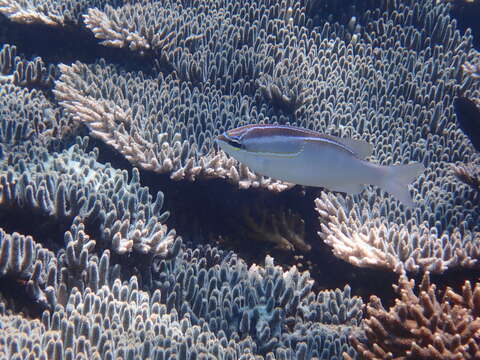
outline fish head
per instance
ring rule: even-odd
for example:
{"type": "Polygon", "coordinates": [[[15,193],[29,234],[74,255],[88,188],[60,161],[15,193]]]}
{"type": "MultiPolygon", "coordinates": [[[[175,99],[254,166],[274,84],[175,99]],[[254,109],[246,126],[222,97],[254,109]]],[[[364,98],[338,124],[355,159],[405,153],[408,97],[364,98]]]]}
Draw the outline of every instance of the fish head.
{"type": "Polygon", "coordinates": [[[249,138],[248,134],[253,130],[259,126],[254,124],[247,125],[232,129],[226,131],[217,137],[216,141],[220,148],[228,154],[234,157],[238,156],[240,152],[245,152],[249,150],[249,138]]]}
{"type": "Polygon", "coordinates": [[[217,137],[216,141],[217,143],[223,151],[232,156],[234,156],[233,152],[234,153],[245,148],[240,137],[233,135],[229,134],[228,130],[217,137]]]}
{"type": "Polygon", "coordinates": [[[244,160],[248,157],[293,157],[299,154],[302,149],[302,142],[305,137],[304,133],[299,133],[299,130],[292,127],[275,125],[269,125],[251,124],[244,126],[229,130],[217,137],[216,141],[223,150],[230,155],[241,161],[240,156],[244,160]]]}

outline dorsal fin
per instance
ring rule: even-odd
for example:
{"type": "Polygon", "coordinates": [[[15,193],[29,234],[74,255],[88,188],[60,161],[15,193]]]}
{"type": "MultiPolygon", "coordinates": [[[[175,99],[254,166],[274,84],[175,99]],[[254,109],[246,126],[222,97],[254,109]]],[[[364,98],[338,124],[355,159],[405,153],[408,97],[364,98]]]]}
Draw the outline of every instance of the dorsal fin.
{"type": "Polygon", "coordinates": [[[365,141],[348,138],[340,138],[335,136],[329,135],[331,137],[336,141],[342,144],[351,149],[357,154],[359,158],[364,159],[371,155],[373,151],[373,145],[365,141]]]}

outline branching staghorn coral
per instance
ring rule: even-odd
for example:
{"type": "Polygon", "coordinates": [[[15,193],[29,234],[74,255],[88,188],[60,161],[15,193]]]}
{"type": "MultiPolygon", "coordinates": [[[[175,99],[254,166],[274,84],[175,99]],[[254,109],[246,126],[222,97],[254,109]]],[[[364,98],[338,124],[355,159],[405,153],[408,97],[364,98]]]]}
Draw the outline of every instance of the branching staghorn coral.
{"type": "Polygon", "coordinates": [[[198,32],[203,27],[202,31],[213,31],[204,25],[210,20],[199,14],[207,15],[208,10],[198,7],[194,9],[182,6],[180,2],[167,1],[160,3],[144,1],[133,4],[126,4],[121,7],[114,7],[107,5],[103,11],[97,8],[90,8],[84,16],[85,26],[94,33],[95,37],[103,40],[101,44],[114,47],[126,47],[133,51],[144,52],[149,50],[159,54],[163,61],[169,62],[167,55],[176,48],[191,47],[197,39],[204,35],[198,32]]]}
{"type": "MultiPolygon", "coordinates": [[[[316,294],[310,291],[311,285],[308,273],[300,273],[294,267],[285,273],[268,258],[264,267],[255,265],[248,268],[244,262],[231,253],[226,253],[211,247],[182,251],[178,257],[160,262],[161,271],[155,275],[157,285],[147,290],[142,290],[135,276],[124,282],[109,275],[106,283],[104,278],[108,273],[109,256],[107,251],[99,262],[94,256],[88,266],[89,286],[72,288],[63,302],[42,313],[40,321],[13,314],[1,303],[0,318],[3,325],[0,340],[0,356],[12,357],[29,354],[38,358],[66,358],[82,356],[101,359],[125,356],[134,359],[175,357],[182,359],[200,355],[223,359],[302,359],[309,356],[325,359],[339,358],[344,351],[354,358],[356,354],[346,341],[346,336],[358,327],[362,314],[362,301],[351,296],[349,286],[343,290],[325,291],[316,294]]],[[[69,239],[69,249],[59,261],[65,261],[71,248],[78,248],[77,240],[69,239]]]]}
{"type": "MultiPolygon", "coordinates": [[[[369,213],[359,213],[356,209],[350,196],[345,202],[340,203],[332,196],[323,193],[322,198],[315,201],[322,225],[322,230],[319,235],[332,249],[336,256],[357,266],[389,269],[398,273],[408,272],[417,272],[421,270],[429,270],[436,273],[441,273],[451,267],[471,267],[476,264],[480,253],[480,246],[477,234],[466,235],[465,231],[457,230],[449,234],[440,235],[435,225],[430,228],[425,223],[418,226],[411,222],[404,225],[393,224],[387,227],[380,219],[368,219],[369,213]]],[[[388,208],[384,207],[385,215],[388,208]]]]}
{"type": "Polygon", "coordinates": [[[302,108],[307,106],[312,99],[312,90],[308,85],[304,75],[308,70],[302,67],[308,66],[306,62],[300,62],[297,64],[285,58],[283,61],[275,66],[274,75],[263,74],[257,82],[258,87],[262,93],[274,106],[279,108],[288,113],[299,114],[302,108]]]}
{"type": "Polygon", "coordinates": [[[247,98],[242,96],[226,96],[213,88],[209,88],[202,92],[196,89],[190,90],[187,85],[176,80],[170,75],[165,77],[160,74],[157,80],[146,79],[142,73],[123,76],[113,67],[101,63],[92,68],[76,62],[72,67],[61,66],[62,76],[55,89],[56,96],[76,120],[86,123],[92,131],[92,135],[101,139],[121,152],[132,163],[145,169],[161,173],[169,172],[172,179],[178,180],[185,179],[225,177],[243,187],[252,187],[265,186],[277,191],[285,189],[287,185],[254,174],[244,166],[238,166],[235,160],[228,159],[224,153],[214,154],[212,146],[216,134],[239,121],[231,116],[232,113],[243,113],[243,117],[256,117],[256,113],[248,114],[247,98]],[[192,104],[200,113],[195,114],[184,104],[197,98],[197,104],[192,104]],[[184,121],[171,121],[178,118],[184,121]],[[141,105],[138,100],[146,104],[141,105]]]}
{"type": "Polygon", "coordinates": [[[477,59],[476,63],[471,63],[467,62],[464,64],[462,66],[463,71],[473,78],[474,79],[479,79],[480,77],[480,60],[477,59]]]}
{"type": "Polygon", "coordinates": [[[30,61],[22,60],[17,54],[17,48],[6,43],[0,51],[0,82],[5,82],[9,81],[18,86],[33,88],[48,89],[52,87],[56,74],[56,67],[52,65],[47,66],[39,56],[30,61]]]}
{"type": "MultiPolygon", "coordinates": [[[[61,249],[57,254],[45,247],[30,236],[24,236],[17,233],[9,234],[0,229],[0,249],[1,268],[0,277],[6,277],[17,282],[19,288],[23,288],[30,298],[29,300],[42,309],[54,309],[57,304],[65,305],[73,287],[82,291],[87,287],[97,290],[99,286],[106,285],[119,276],[119,266],[110,266],[110,258],[109,251],[105,250],[100,259],[93,253],[96,243],[86,235],[84,226],[77,217],[75,222],[64,235],[65,249],[61,249]]],[[[11,297],[13,294],[4,294],[11,297]]]]}
{"type": "MultiPolygon", "coordinates": [[[[87,154],[85,150],[89,143],[77,138],[77,143],[64,151],[50,154],[41,140],[50,141],[59,125],[56,120],[60,116],[50,103],[35,90],[30,91],[18,88],[13,85],[3,85],[0,89],[6,92],[5,101],[0,108],[0,138],[4,147],[3,161],[0,165],[0,212],[33,211],[45,221],[45,217],[61,223],[69,223],[78,215],[95,234],[95,238],[102,241],[102,247],[111,249],[119,254],[129,253],[133,251],[143,254],[166,254],[176,238],[175,230],[169,230],[164,223],[170,214],[161,210],[163,203],[163,193],[158,192],[154,201],[145,186],[141,188],[138,170],[134,169],[131,181],[126,171],[114,170],[109,164],[103,165],[96,162],[98,149],[87,154]],[[25,104],[17,101],[20,95],[24,98],[25,104]]],[[[39,226],[48,226],[48,222],[39,226]]]]}
{"type": "Polygon", "coordinates": [[[348,347],[344,342],[343,336],[359,326],[362,315],[362,303],[360,299],[351,296],[349,286],[342,290],[322,292],[316,295],[311,290],[312,283],[307,272],[300,272],[294,267],[284,273],[279,266],[274,266],[272,258],[267,257],[264,266],[253,265],[248,268],[244,262],[231,253],[224,253],[214,248],[207,247],[194,250],[188,250],[171,260],[159,261],[154,282],[162,294],[161,302],[167,304],[167,309],[176,308],[180,315],[189,314],[193,324],[208,322],[209,328],[218,333],[225,333],[228,339],[243,339],[250,336],[258,346],[258,353],[266,355],[271,351],[278,356],[283,353],[297,354],[305,352],[323,359],[339,354],[338,349],[348,347]],[[330,330],[340,336],[337,340],[329,335],[330,330]]]}
{"type": "MultiPolygon", "coordinates": [[[[367,308],[368,318],[363,322],[368,341],[364,342],[352,337],[352,342],[361,356],[366,359],[477,359],[480,355],[480,340],[479,336],[480,324],[480,284],[476,283],[473,287],[467,280],[459,293],[448,287],[441,299],[434,284],[430,284],[428,271],[418,288],[414,290],[414,281],[402,276],[396,289],[399,296],[394,306],[387,311],[382,305],[378,297],[372,296],[367,308]]],[[[346,354],[345,359],[352,359],[346,354]]]]}
{"type": "Polygon", "coordinates": [[[18,147],[23,147],[28,143],[33,140],[40,142],[44,144],[48,144],[66,134],[71,132],[72,121],[64,114],[62,110],[52,104],[41,91],[34,89],[31,90],[8,83],[0,84],[0,94],[2,101],[0,104],[0,120],[1,124],[0,141],[4,151],[11,152],[16,152],[18,147]]]}
{"type": "Polygon", "coordinates": [[[2,75],[2,80],[3,82],[9,80],[9,78],[8,77],[4,77],[4,75],[9,74],[13,71],[15,67],[16,47],[5,44],[0,52],[0,72],[2,75]]]}
{"type": "Polygon", "coordinates": [[[173,68],[180,78],[198,86],[205,82],[214,83],[230,93],[235,92],[229,87],[235,84],[254,92],[254,83],[259,74],[259,64],[266,59],[261,53],[263,44],[269,34],[275,35],[284,26],[304,25],[307,20],[304,13],[305,6],[304,2],[283,1],[279,3],[268,0],[259,2],[251,1],[245,3],[216,1],[183,1],[179,2],[167,1],[159,3],[146,0],[133,5],[127,4],[121,7],[106,6],[104,11],[92,8],[85,17],[86,26],[99,38],[105,39],[102,43],[107,46],[122,47],[129,46],[133,51],[155,50],[159,61],[173,68]],[[229,80],[223,84],[218,80],[226,77],[232,78],[233,83],[229,80]]]}
{"type": "Polygon", "coordinates": [[[72,25],[80,23],[82,14],[90,7],[102,7],[109,3],[111,4],[120,3],[120,1],[76,0],[72,1],[66,0],[58,0],[54,1],[44,0],[0,0],[0,13],[6,16],[12,21],[24,24],[41,24],[55,27],[72,25]]]}
{"type": "Polygon", "coordinates": [[[151,295],[139,289],[136,279],[132,277],[129,283],[124,285],[117,281],[110,287],[105,286],[97,290],[88,289],[84,293],[74,289],[65,306],[59,306],[50,313],[45,311],[41,320],[29,320],[2,310],[2,321],[5,325],[2,341],[6,342],[11,333],[17,334],[2,351],[2,355],[11,358],[24,353],[40,358],[55,358],[64,359],[72,357],[82,357],[95,359],[126,358],[136,359],[153,358],[170,358],[174,356],[179,359],[187,359],[193,356],[209,355],[210,357],[235,359],[246,358],[252,355],[254,345],[250,339],[240,342],[226,342],[221,335],[219,339],[207,326],[193,326],[188,316],[180,317],[175,310],[168,312],[164,304],[159,303],[160,292],[156,292],[151,295]]]}
{"type": "MultiPolygon", "coordinates": [[[[368,189],[359,196],[342,198],[331,193],[316,200],[316,206],[322,225],[321,238],[332,247],[335,255],[358,266],[388,268],[396,272],[429,270],[440,273],[451,267],[475,265],[480,254],[479,231],[476,225],[479,214],[477,196],[474,190],[462,184],[452,173],[449,163],[459,161],[474,161],[475,157],[474,151],[454,123],[445,122],[453,112],[451,101],[461,88],[469,88],[473,98],[478,97],[479,89],[471,80],[463,76],[460,70],[465,58],[474,59],[477,55],[470,45],[472,38],[460,40],[460,35],[454,30],[446,13],[433,13],[424,6],[425,11],[417,20],[412,19],[412,24],[422,30],[417,32],[413,26],[407,27],[414,32],[403,40],[405,58],[410,59],[402,64],[391,50],[383,50],[381,44],[394,43],[404,19],[413,14],[406,6],[403,11],[395,10],[380,17],[380,21],[367,25],[368,31],[361,36],[376,47],[364,53],[371,54],[378,59],[374,66],[382,72],[388,69],[391,74],[404,73],[403,90],[396,91],[397,75],[387,76],[374,89],[374,95],[366,99],[373,108],[366,113],[369,119],[361,129],[370,133],[375,146],[374,157],[381,163],[419,159],[427,166],[427,172],[413,183],[413,195],[418,205],[415,209],[401,209],[377,190],[368,189]],[[445,55],[440,58],[432,55],[430,45],[437,42],[439,49],[445,49],[445,55]],[[453,80],[442,79],[438,68],[445,65],[453,80]],[[451,51],[456,41],[461,42],[467,48],[455,54],[451,51]],[[376,120],[382,113],[390,115],[391,119],[381,123],[376,120]],[[417,86],[430,87],[430,95],[416,90],[417,86]],[[392,126],[392,119],[397,119],[403,128],[392,126]],[[443,34],[438,28],[433,28],[432,23],[442,24],[443,34]],[[396,92],[400,101],[388,98],[396,92]],[[398,103],[396,109],[388,110],[394,102],[398,103]],[[405,105],[399,104],[408,98],[411,102],[405,105]],[[429,104],[429,109],[422,110],[424,103],[429,104]],[[427,39],[422,39],[425,33],[432,35],[427,39]],[[419,22],[422,17],[426,22],[419,22]]],[[[355,123],[349,114],[347,123],[355,123]]],[[[413,9],[421,10],[416,4],[413,9]]]]}
{"type": "MultiPolygon", "coordinates": [[[[470,204],[472,194],[463,188],[451,196],[443,194],[455,185],[442,188],[439,184],[451,181],[443,163],[461,160],[471,154],[463,136],[445,121],[452,112],[450,100],[460,89],[475,98],[479,88],[462,77],[461,65],[474,62],[478,54],[472,50],[468,31],[462,38],[450,18],[446,4],[397,4],[391,7],[381,3],[380,9],[352,15],[356,18],[344,24],[330,23],[320,16],[315,21],[318,26],[314,28],[308,16],[310,10],[322,4],[282,2],[278,8],[267,1],[259,3],[248,3],[244,10],[236,4],[192,7],[189,2],[177,7],[189,14],[193,11],[214,16],[190,33],[178,32],[177,44],[187,41],[190,45],[177,50],[160,41],[159,45],[169,57],[174,73],[163,78],[169,86],[160,98],[184,89],[202,95],[197,105],[171,117],[183,120],[186,127],[151,130],[138,109],[156,109],[157,104],[141,94],[149,90],[139,90],[139,100],[129,100],[128,106],[108,109],[104,102],[119,100],[105,89],[90,97],[75,88],[80,79],[72,80],[71,88],[57,88],[64,106],[77,114],[79,120],[90,125],[92,132],[123,153],[129,160],[142,167],[172,174],[175,179],[204,177],[226,177],[244,187],[265,186],[278,191],[290,187],[255,175],[221,154],[214,154],[213,139],[219,126],[215,124],[209,128],[203,113],[216,88],[220,105],[233,93],[239,93],[234,117],[245,117],[239,122],[221,121],[221,129],[237,126],[251,121],[286,122],[344,136],[365,136],[376,142],[375,158],[385,164],[393,161],[406,162],[420,159],[429,167],[426,183],[416,183],[420,190],[417,200],[425,206],[414,215],[415,233],[404,239],[429,238],[428,254],[438,254],[446,235],[462,233],[460,225],[468,229],[459,246],[458,235],[452,235],[453,250],[442,251],[442,262],[430,262],[434,256],[417,253],[407,266],[412,272],[425,267],[438,272],[454,265],[473,265],[472,255],[476,250],[474,225],[477,213],[470,204]],[[293,99],[286,86],[269,86],[270,91],[265,92],[267,83],[280,84],[284,83],[299,84],[307,91],[308,99],[294,120],[282,115],[278,116],[261,102],[261,92],[279,99],[293,99]],[[217,23],[225,17],[232,18],[231,23],[222,28],[217,23]],[[202,127],[192,127],[188,124],[192,115],[202,127]],[[395,50],[384,48],[382,44],[397,43],[395,50]],[[136,116],[136,125],[131,127],[130,113],[136,116]],[[428,94],[419,91],[425,87],[432,89],[428,94]],[[121,133],[111,134],[109,129],[119,129],[121,133]],[[278,71],[281,67],[297,71],[278,71]],[[431,52],[431,44],[437,47],[437,51],[431,52]],[[264,82],[257,83],[260,74],[264,82]],[[442,203],[433,209],[433,203],[442,203]],[[465,202],[466,209],[459,208],[465,202]]],[[[175,5],[166,2],[163,6],[147,3],[121,8],[113,4],[97,9],[120,29],[129,29],[152,40],[150,29],[161,28],[161,20],[157,21],[153,15],[175,5]]],[[[357,213],[369,213],[372,220],[382,215],[386,210],[395,216],[383,217],[387,232],[395,234],[395,223],[410,226],[396,204],[382,194],[369,192],[365,198],[382,197],[384,210],[378,212],[370,206],[355,205],[357,213]]],[[[414,250],[410,245],[404,245],[401,257],[396,249],[388,267],[399,269],[414,250]]],[[[99,65],[87,77],[85,87],[93,86],[90,80],[104,71],[105,65],[99,65]]],[[[133,75],[140,88],[151,79],[133,75]]],[[[116,69],[107,69],[105,76],[117,78],[116,69]]],[[[171,30],[165,30],[165,41],[171,38],[171,30]]],[[[158,121],[150,115],[148,123],[157,125],[158,121]]],[[[64,69],[64,74],[74,78],[71,70],[64,69]]],[[[185,91],[185,103],[191,96],[185,91]]],[[[88,71],[75,69],[83,75],[88,71]]],[[[340,10],[330,6],[333,12],[340,10]]]]}
{"type": "Polygon", "coordinates": [[[7,0],[0,0],[0,12],[5,15],[9,17],[13,21],[29,24],[38,23],[54,26],[62,25],[64,21],[63,16],[59,15],[50,14],[50,15],[44,13],[30,4],[30,3],[25,1],[7,0]]]}
{"type": "MultiPolygon", "coordinates": [[[[206,27],[174,39],[169,33],[151,33],[164,20],[147,19],[152,15],[169,12],[158,3],[116,4],[90,12],[84,7],[71,18],[79,19],[81,14],[98,15],[97,21],[114,21],[124,46],[140,52],[145,41],[150,49],[157,34],[160,63],[168,65],[157,78],[100,61],[94,65],[76,64],[62,67],[62,79],[56,83],[57,98],[76,121],[87,125],[93,135],[115,148],[137,167],[169,174],[173,180],[225,178],[243,188],[257,187],[280,191],[292,186],[258,176],[215,150],[213,139],[223,130],[248,123],[288,123],[337,135],[368,139],[376,145],[373,160],[385,165],[421,161],[429,168],[415,183],[412,191],[419,207],[406,210],[385,194],[369,187],[361,196],[323,195],[316,201],[322,227],[321,238],[333,248],[336,255],[356,265],[380,267],[400,272],[429,270],[439,272],[454,266],[473,266],[478,258],[478,194],[453,176],[450,163],[475,163],[475,154],[462,133],[451,123],[451,100],[460,93],[479,98],[478,84],[463,75],[460,65],[474,61],[470,32],[460,36],[445,4],[381,1],[377,10],[368,11],[355,0],[348,12],[350,22],[334,22],[341,14],[319,14],[313,22],[309,17],[312,3],[324,4],[329,1],[261,1],[241,2],[209,1],[213,15],[206,27]]],[[[157,356],[184,358],[205,355],[229,358],[332,358],[346,351],[355,356],[346,339],[350,326],[358,325],[361,315],[359,301],[351,298],[348,288],[316,296],[309,292],[308,277],[293,270],[283,272],[271,263],[247,271],[244,264],[230,271],[240,261],[219,260],[223,257],[214,251],[209,256],[185,255],[187,259],[165,260],[155,283],[139,281],[146,289],[141,295],[133,277],[129,285],[109,282],[102,288],[99,281],[79,281],[69,298],[66,291],[56,293],[49,273],[32,294],[50,306],[38,341],[34,331],[9,342],[6,357],[32,350],[32,357],[122,357],[141,358],[157,356]],[[154,299],[165,304],[161,324],[148,333],[159,316],[150,317],[156,286],[161,288],[154,299]],[[239,294],[240,302],[223,303],[223,294],[232,299],[239,294]],[[102,327],[113,320],[116,332],[102,327]],[[234,280],[242,274],[244,282],[235,287],[234,280]],[[144,339],[151,335],[159,341],[154,345],[144,339]],[[96,334],[106,331],[103,344],[96,334]],[[166,333],[175,343],[163,341],[166,333]],[[103,315],[110,302],[112,311],[103,315]]],[[[56,220],[66,211],[72,239],[65,247],[73,260],[67,260],[73,274],[64,280],[71,288],[80,274],[90,274],[83,260],[91,248],[90,239],[96,239],[96,249],[111,249],[112,256],[128,260],[127,253],[156,253],[149,236],[157,230],[173,245],[164,224],[152,226],[151,209],[157,207],[139,181],[136,170],[131,181],[126,174],[97,164],[95,153],[88,155],[82,145],[59,154],[42,152],[44,161],[60,163],[36,169],[35,155],[22,163],[10,148],[2,158],[4,191],[21,191],[19,197],[56,220]],[[107,172],[80,190],[67,181],[71,175],[91,180],[92,172],[107,172]],[[120,187],[129,189],[117,199],[112,194],[120,187]],[[107,215],[97,217],[96,200],[107,215]],[[90,238],[89,228],[98,229],[90,238]],[[51,177],[40,174],[53,170],[51,177]],[[72,228],[82,226],[83,233],[72,228]],[[73,162],[73,168],[62,163],[73,162]],[[105,185],[107,193],[98,190],[105,185]]],[[[3,117],[2,137],[26,144],[21,156],[38,149],[29,143],[39,132],[31,132],[28,123],[3,117]]],[[[195,11],[192,1],[181,2],[186,11],[195,11]]],[[[31,1],[35,13],[44,11],[35,7],[42,1],[31,1]]],[[[14,317],[13,324],[26,323],[14,317]]],[[[15,10],[7,14],[15,20],[15,10]]]]}
{"type": "Polygon", "coordinates": [[[34,242],[31,236],[26,237],[17,233],[7,234],[0,228],[0,257],[1,261],[0,266],[0,272],[1,276],[11,274],[21,279],[23,275],[32,269],[35,260],[34,257],[35,247],[34,242]]]}
{"type": "MultiPolygon", "coordinates": [[[[106,68],[102,65],[87,70],[84,65],[76,64],[72,67],[62,66],[62,80],[56,84],[56,96],[68,110],[76,113],[76,119],[87,124],[93,131],[92,133],[117,149],[131,161],[146,169],[171,173],[174,179],[205,177],[227,177],[242,187],[261,186],[278,191],[289,187],[253,174],[233,160],[226,160],[223,153],[212,155],[214,138],[223,129],[240,125],[269,116],[269,109],[252,109],[251,100],[237,92],[240,87],[252,95],[257,88],[255,82],[261,69],[267,70],[272,67],[272,58],[254,53],[261,50],[262,41],[266,41],[266,29],[283,26],[292,18],[294,23],[305,21],[300,14],[301,8],[294,4],[286,23],[287,9],[270,7],[267,14],[261,15],[261,22],[257,17],[260,13],[260,6],[252,2],[247,13],[238,3],[231,3],[224,10],[224,17],[231,13],[232,23],[223,28],[212,23],[215,31],[208,30],[210,21],[204,22],[197,33],[206,35],[196,40],[195,51],[173,51],[168,56],[177,76],[184,81],[180,83],[174,76],[161,76],[158,96],[144,97],[157,86],[143,76],[132,74],[137,87],[139,100],[145,103],[145,113],[138,112],[133,106],[137,98],[127,99],[114,84],[109,85],[113,91],[106,92],[84,93],[84,89],[102,87],[109,76],[115,76],[116,69],[106,68]],[[110,99],[118,104],[121,97],[124,105],[117,108],[111,106],[110,99]],[[180,99],[171,99],[172,92],[180,94],[180,99]],[[151,125],[145,126],[145,116],[151,119],[151,125]],[[171,117],[176,119],[174,128],[169,124],[171,117]],[[158,122],[159,105],[163,114],[158,122]],[[173,105],[178,109],[172,114],[170,109],[173,105]],[[195,99],[190,110],[190,98],[195,99]],[[112,128],[117,128],[119,133],[112,133],[112,128]],[[189,84],[199,85],[192,90],[189,84]],[[226,78],[226,83],[219,82],[221,78],[226,78]],[[132,140],[133,132],[139,136],[132,140]],[[150,91],[142,90],[146,85],[150,91]],[[157,110],[153,118],[152,109],[157,110]],[[123,123],[126,130],[118,126],[123,123]],[[150,104],[153,99],[157,104],[150,104]]],[[[128,20],[131,25],[144,22],[139,9],[133,10],[134,20],[128,20]]],[[[201,12],[207,8],[216,8],[206,2],[204,7],[197,3],[196,11],[201,12]]],[[[181,33],[185,42],[190,38],[188,34],[181,33]]],[[[152,24],[158,20],[152,17],[152,24]]],[[[121,74],[121,82],[126,81],[121,74]]]]}
{"type": "Polygon", "coordinates": [[[164,222],[170,216],[168,212],[161,212],[163,201],[163,194],[159,192],[154,201],[146,188],[140,187],[138,170],[134,170],[132,179],[128,182],[128,174],[100,164],[95,163],[96,153],[85,154],[78,144],[60,154],[49,157],[46,153],[31,160],[31,165],[22,159],[14,161],[16,172],[10,170],[0,176],[0,207],[5,211],[33,211],[63,222],[78,216],[91,227],[96,227],[104,246],[120,254],[128,253],[134,251],[143,254],[166,254],[176,237],[174,230],[168,230],[164,222]]]}

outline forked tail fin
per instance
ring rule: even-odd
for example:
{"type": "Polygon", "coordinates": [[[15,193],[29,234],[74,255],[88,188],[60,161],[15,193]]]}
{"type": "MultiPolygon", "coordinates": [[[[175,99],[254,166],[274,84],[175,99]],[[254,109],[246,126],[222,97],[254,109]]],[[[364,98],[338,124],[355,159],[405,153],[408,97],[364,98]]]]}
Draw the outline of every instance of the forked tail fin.
{"type": "Polygon", "coordinates": [[[409,191],[408,186],[411,183],[426,169],[421,163],[410,163],[412,164],[396,165],[384,167],[385,172],[381,187],[400,201],[406,206],[411,207],[415,206],[409,191]]]}

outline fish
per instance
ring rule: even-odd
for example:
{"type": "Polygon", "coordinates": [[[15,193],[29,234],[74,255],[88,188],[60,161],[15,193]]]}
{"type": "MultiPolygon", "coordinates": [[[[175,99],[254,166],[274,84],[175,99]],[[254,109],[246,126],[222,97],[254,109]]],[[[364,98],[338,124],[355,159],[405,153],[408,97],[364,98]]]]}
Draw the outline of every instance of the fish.
{"type": "Polygon", "coordinates": [[[357,194],[364,190],[366,185],[374,185],[383,189],[409,207],[414,207],[414,203],[409,191],[408,187],[426,168],[420,163],[414,163],[399,165],[384,166],[365,160],[373,153],[373,146],[367,142],[348,138],[341,138],[298,127],[283,125],[250,124],[224,132],[216,138],[216,142],[223,151],[245,165],[258,174],[290,183],[312,187],[320,187],[333,191],[351,194],[357,194]]]}
{"type": "Polygon", "coordinates": [[[476,151],[480,151],[480,110],[473,101],[465,97],[459,97],[454,99],[453,103],[454,109],[457,119],[458,124],[460,128],[470,140],[476,151]]]}

